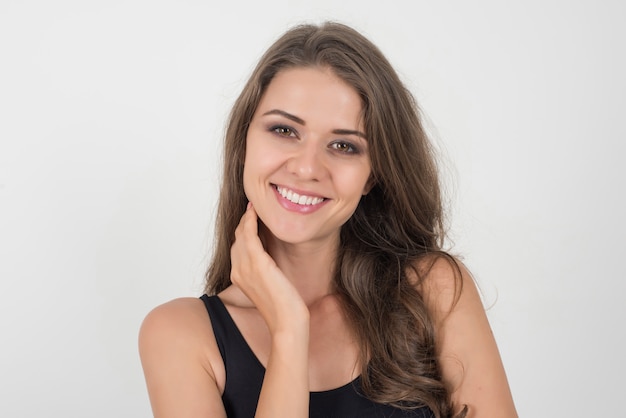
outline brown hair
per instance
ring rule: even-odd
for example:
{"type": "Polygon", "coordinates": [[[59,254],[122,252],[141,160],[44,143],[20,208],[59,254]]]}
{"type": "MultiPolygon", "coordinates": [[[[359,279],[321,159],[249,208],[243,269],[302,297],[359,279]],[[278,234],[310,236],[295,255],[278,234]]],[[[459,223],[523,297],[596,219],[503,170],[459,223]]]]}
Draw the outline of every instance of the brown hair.
{"type": "Polygon", "coordinates": [[[216,240],[212,262],[206,274],[206,293],[218,293],[230,285],[230,248],[234,240],[234,232],[246,207],[247,201],[243,187],[243,171],[247,129],[264,91],[277,73],[287,68],[317,66],[329,68],[358,92],[362,100],[364,126],[367,137],[374,187],[361,200],[355,212],[342,228],[334,280],[337,292],[360,342],[362,363],[361,378],[364,392],[372,400],[408,409],[426,405],[440,418],[452,416],[452,407],[448,390],[442,381],[435,346],[435,331],[433,321],[414,282],[406,276],[410,269],[421,279],[427,273],[416,269],[417,263],[433,255],[445,257],[458,269],[453,258],[440,250],[444,236],[441,196],[433,151],[421,124],[417,105],[390,64],[377,47],[353,29],[339,23],[326,23],[320,26],[304,25],[291,29],[275,42],[262,57],[232,109],[225,134],[224,169],[216,225],[216,240]]]}

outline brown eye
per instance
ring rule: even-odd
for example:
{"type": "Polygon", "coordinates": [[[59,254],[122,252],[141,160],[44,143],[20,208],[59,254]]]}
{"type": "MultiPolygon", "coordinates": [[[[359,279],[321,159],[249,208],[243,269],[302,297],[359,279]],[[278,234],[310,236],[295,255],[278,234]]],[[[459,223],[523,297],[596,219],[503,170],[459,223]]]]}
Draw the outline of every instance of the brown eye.
{"type": "Polygon", "coordinates": [[[331,144],[331,148],[335,149],[341,153],[349,154],[358,153],[358,149],[352,144],[347,142],[339,141],[338,141],[331,144]]]}
{"type": "Polygon", "coordinates": [[[272,131],[279,135],[280,136],[286,137],[290,137],[295,135],[294,131],[291,128],[283,126],[277,126],[272,128],[272,131]]]}

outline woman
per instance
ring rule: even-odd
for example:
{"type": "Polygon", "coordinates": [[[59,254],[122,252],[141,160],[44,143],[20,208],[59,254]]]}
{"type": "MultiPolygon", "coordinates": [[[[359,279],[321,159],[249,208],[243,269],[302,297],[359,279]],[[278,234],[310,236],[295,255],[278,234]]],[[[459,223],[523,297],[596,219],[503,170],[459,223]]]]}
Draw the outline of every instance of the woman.
{"type": "Polygon", "coordinates": [[[224,175],[218,214],[216,248],[207,276],[206,293],[202,298],[177,299],[156,308],[145,319],[140,334],[140,352],[155,417],[390,417],[516,417],[516,413],[500,357],[474,283],[461,264],[440,249],[443,240],[442,209],[436,166],[413,100],[386,59],[375,46],[354,30],[334,22],[320,26],[302,25],[287,32],[263,56],[233,108],[226,133],[224,175]]]}

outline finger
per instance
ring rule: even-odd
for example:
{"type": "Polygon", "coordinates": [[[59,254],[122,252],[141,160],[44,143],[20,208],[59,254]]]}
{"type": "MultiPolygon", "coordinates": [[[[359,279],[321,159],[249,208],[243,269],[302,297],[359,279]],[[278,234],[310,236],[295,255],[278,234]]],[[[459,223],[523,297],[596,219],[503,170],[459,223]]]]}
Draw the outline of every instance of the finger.
{"type": "Polygon", "coordinates": [[[251,203],[249,203],[241,222],[243,227],[244,235],[250,238],[254,237],[258,239],[258,217],[256,211],[251,203]]]}
{"type": "Polygon", "coordinates": [[[258,234],[258,218],[256,212],[251,204],[249,203],[244,214],[243,214],[235,232],[235,241],[231,250],[231,257],[238,256],[238,260],[247,260],[247,262],[252,262],[259,261],[258,257],[264,255],[264,249],[258,234]]]}
{"type": "Polygon", "coordinates": [[[242,215],[240,219],[240,221],[235,230],[235,235],[236,239],[240,237],[244,232],[247,228],[245,226],[249,217],[249,213],[252,206],[252,202],[248,202],[246,209],[242,215]]]}

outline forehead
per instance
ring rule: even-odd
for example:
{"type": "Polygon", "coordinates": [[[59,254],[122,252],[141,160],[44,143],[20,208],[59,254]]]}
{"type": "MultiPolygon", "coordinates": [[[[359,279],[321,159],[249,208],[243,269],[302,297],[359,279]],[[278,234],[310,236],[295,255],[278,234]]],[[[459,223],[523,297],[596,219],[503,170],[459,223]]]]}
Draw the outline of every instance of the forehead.
{"type": "Polygon", "coordinates": [[[278,109],[297,116],[307,123],[314,123],[324,121],[328,124],[339,124],[341,128],[361,128],[362,104],[361,99],[357,91],[334,73],[330,68],[322,67],[298,67],[282,70],[276,74],[266,89],[257,108],[255,116],[264,114],[268,111],[278,109]]]}

